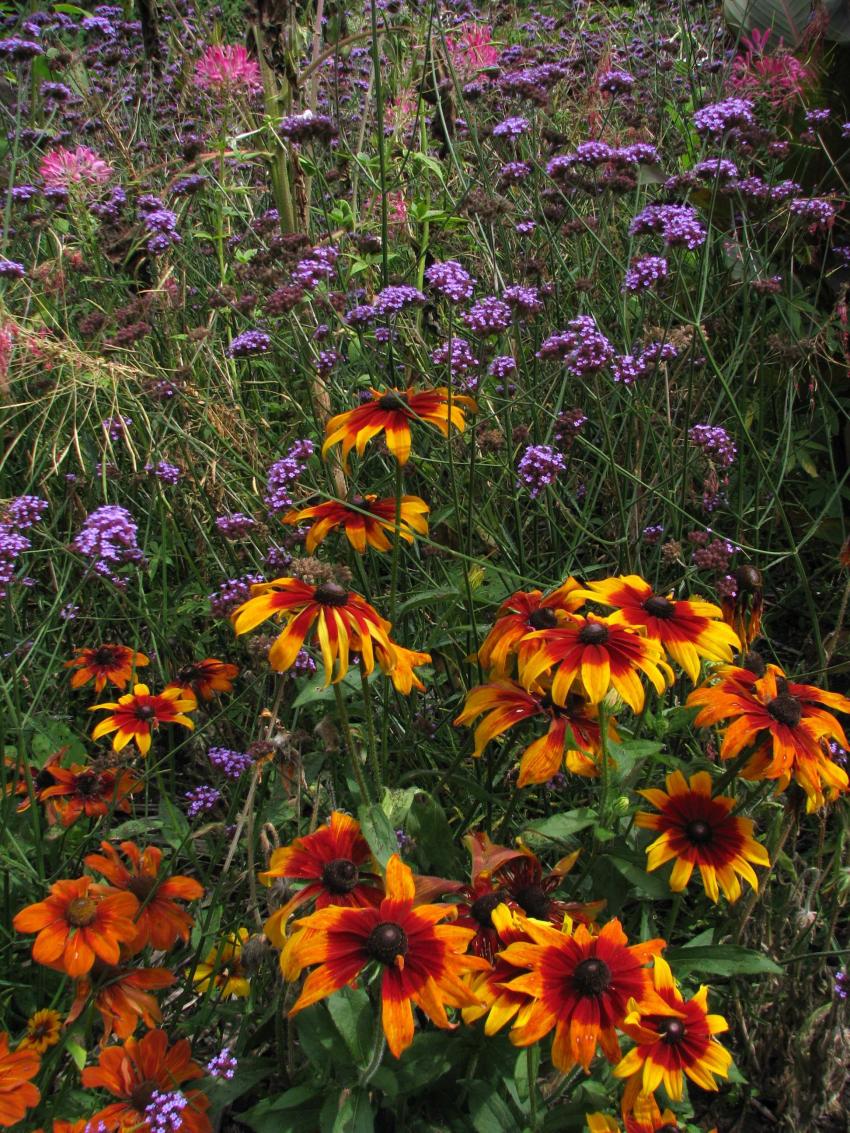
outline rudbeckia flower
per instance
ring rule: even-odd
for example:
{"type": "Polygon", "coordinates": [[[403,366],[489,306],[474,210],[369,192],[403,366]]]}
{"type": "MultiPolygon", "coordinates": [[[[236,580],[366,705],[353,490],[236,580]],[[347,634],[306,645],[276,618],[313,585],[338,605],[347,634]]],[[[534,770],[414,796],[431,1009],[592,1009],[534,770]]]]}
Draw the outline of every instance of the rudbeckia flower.
{"type": "Polygon", "coordinates": [[[444,1008],[474,1006],[479,1000],[459,978],[463,972],[490,968],[484,959],[463,954],[474,931],[441,922],[452,916],[451,905],[414,905],[416,890],[412,873],[396,854],[387,862],[386,895],[378,907],[349,908],[329,906],[296,923],[300,930],[287,942],[284,970],[296,972],[313,965],[319,965],[306,979],[301,994],[289,1013],[293,1015],[353,981],[365,967],[376,963],[381,966],[382,1025],[390,1052],[398,1058],[414,1039],[413,1003],[421,1009],[439,1028],[452,1028],[444,1008]]]}
{"type": "Polygon", "coordinates": [[[19,1049],[13,1052],[9,1051],[8,1035],[3,1032],[0,1036],[0,1127],[11,1127],[22,1121],[28,1108],[38,1105],[41,1096],[39,1089],[29,1081],[38,1073],[40,1066],[40,1058],[34,1049],[19,1049]]]}
{"type": "Polygon", "coordinates": [[[193,976],[195,990],[200,994],[206,994],[212,990],[215,996],[221,998],[246,998],[250,993],[250,985],[242,960],[243,947],[249,936],[248,930],[243,927],[228,934],[210,949],[204,961],[196,966],[193,976]]]}
{"type": "MultiPolygon", "coordinates": [[[[564,765],[573,773],[587,777],[598,776],[597,758],[602,750],[597,710],[578,697],[570,696],[566,705],[556,704],[548,693],[530,693],[513,680],[501,679],[470,689],[462,713],[453,721],[456,726],[467,725],[478,716],[484,717],[476,727],[474,756],[479,758],[488,742],[524,720],[540,715],[549,720],[549,726],[545,735],[533,741],[523,752],[520,762],[518,786],[546,782],[559,772],[564,765]]],[[[608,736],[615,741],[619,738],[614,721],[608,720],[608,736]]]]}
{"type": "Polygon", "coordinates": [[[96,963],[90,975],[77,981],[75,987],[75,998],[67,1019],[69,1024],[78,1018],[91,1002],[100,1015],[104,1026],[103,1043],[113,1035],[120,1039],[127,1039],[134,1033],[140,1021],[149,1029],[156,1027],[162,1020],[157,1000],[149,992],[172,986],[177,978],[165,968],[149,968],[108,967],[96,963]]]}
{"type": "Polygon", "coordinates": [[[202,1091],[182,1088],[184,1083],[204,1077],[204,1070],[191,1059],[191,1049],[188,1040],[182,1039],[169,1048],[166,1033],[158,1029],[149,1031],[139,1040],[128,1038],[123,1044],[105,1048],[101,1051],[98,1064],[84,1069],[81,1077],[84,1088],[102,1088],[119,1100],[96,1112],[89,1120],[92,1129],[97,1129],[101,1121],[109,1133],[122,1133],[133,1130],[137,1133],[149,1133],[150,1127],[146,1110],[157,1093],[170,1096],[178,1090],[187,1103],[181,1113],[181,1133],[211,1133],[212,1126],[206,1114],[211,1101],[202,1091]]]}
{"type": "Polygon", "coordinates": [[[175,681],[168,684],[164,692],[176,689],[183,698],[207,701],[211,701],[216,693],[231,692],[233,688],[233,681],[239,674],[239,666],[212,658],[208,658],[183,667],[179,670],[175,681]]]}
{"type": "Polygon", "coordinates": [[[179,940],[188,941],[194,920],[190,914],[177,903],[177,899],[191,901],[203,897],[204,887],[189,877],[178,875],[170,876],[162,872],[162,852],[154,846],[142,850],[132,841],[120,842],[120,850],[130,862],[130,869],[123,863],[115,847],[105,841],[101,843],[102,854],[88,854],[83,861],[89,868],[103,875],[115,889],[132,893],[141,904],[136,919],[137,933],[127,947],[132,953],[138,952],[148,944],[158,950],[167,951],[179,940]]]}
{"type": "Polygon", "coordinates": [[[643,1005],[648,1000],[662,1011],[666,1007],[653,991],[645,965],[664,948],[664,941],[656,939],[630,946],[618,919],[610,921],[594,936],[581,924],[574,929],[568,917],[561,931],[535,920],[520,918],[521,926],[533,943],[516,942],[499,954],[506,963],[531,970],[505,984],[508,990],[528,994],[535,1002],[521,1023],[509,1035],[517,1046],[530,1046],[555,1029],[551,1060],[564,1073],[579,1064],[587,1071],[599,1045],[610,1062],[619,1062],[621,1054],[616,1032],[626,1018],[632,999],[643,1005]]]}
{"type": "MultiPolygon", "coordinates": [[[[488,970],[472,973],[467,977],[470,989],[480,1000],[480,1005],[462,1008],[463,1023],[470,1024],[486,1015],[484,1031],[488,1037],[495,1034],[514,1019],[519,1026],[525,1021],[534,1001],[526,993],[510,990],[507,985],[516,975],[516,969],[497,954],[492,959],[492,967],[488,970]]],[[[522,920],[506,903],[499,903],[491,912],[493,930],[499,946],[518,942],[531,943],[523,927],[522,920]]]]}
{"type": "Polygon", "coordinates": [[[62,825],[68,828],[81,817],[94,818],[108,814],[112,810],[130,814],[131,808],[130,796],[141,788],[142,784],[130,771],[111,768],[97,769],[90,766],[74,764],[68,769],[54,765],[50,767],[51,782],[37,791],[39,801],[46,802],[54,809],[62,825]]]}
{"type": "Polygon", "coordinates": [[[765,866],[771,865],[766,850],[752,838],[753,820],[731,816],[736,800],[726,796],[712,796],[712,780],[707,771],[696,772],[688,782],[679,770],[666,775],[667,793],[653,788],[639,791],[660,813],[639,812],[634,821],[638,827],[654,830],[661,835],[647,848],[647,870],[651,872],[672,859],[676,861],[669,881],[672,892],[680,892],[687,886],[695,865],[699,869],[706,892],[715,903],[719,900],[719,888],[730,901],[738,900],[742,891],[737,874],[747,880],[754,890],[758,890],[758,879],[750,863],[765,866]]]}
{"type": "Polygon", "coordinates": [[[551,695],[556,703],[563,705],[574,685],[578,686],[593,705],[601,702],[612,688],[636,714],[642,711],[646,695],[637,673],[644,673],[660,697],[674,678],[672,671],[664,661],[661,645],[612,621],[589,614],[586,618],[573,614],[570,621],[555,628],[530,633],[525,640],[538,643],[520,668],[520,679],[525,688],[533,688],[543,675],[553,668],[551,695]]]}
{"type": "Polygon", "coordinates": [[[64,663],[66,668],[72,668],[76,670],[71,677],[71,688],[78,689],[93,679],[96,692],[100,693],[108,682],[120,689],[124,689],[131,678],[133,669],[149,665],[149,657],[126,646],[118,644],[104,644],[94,648],[80,648],[74,658],[64,663]]]}
{"type": "Polygon", "coordinates": [[[719,607],[702,599],[674,600],[671,595],[665,596],[654,593],[650,585],[636,574],[588,583],[582,596],[618,609],[608,620],[610,624],[619,624],[643,630],[646,637],[659,643],[670,658],[684,670],[694,684],[699,681],[701,660],[732,662],[733,650],[741,648],[736,632],[721,620],[722,613],[719,607]]]}
{"type": "Polygon", "coordinates": [[[334,528],[342,528],[351,546],[360,554],[365,554],[368,545],[380,552],[387,552],[392,548],[386,533],[396,533],[406,541],[412,544],[416,534],[427,536],[429,507],[419,496],[405,495],[401,497],[397,527],[396,520],[396,499],[392,497],[380,500],[374,495],[356,496],[348,503],[331,500],[310,507],[289,511],[283,518],[283,522],[289,524],[301,524],[308,520],[313,520],[305,541],[305,548],[310,555],[334,528]]]}
{"type": "Polygon", "coordinates": [[[138,900],[130,893],[121,893],[96,884],[89,877],[61,880],[50,886],[50,895],[43,901],[28,906],[18,912],[12,923],[17,932],[37,933],[32,952],[35,962],[51,966],[55,965],[72,977],[82,976],[92,968],[96,957],[108,964],[117,964],[120,956],[120,945],[130,943],[137,931],[133,919],[138,909],[138,900]]]}
{"type": "Polygon", "coordinates": [[[132,693],[121,696],[117,702],[108,702],[92,706],[89,711],[112,710],[112,714],[100,721],[92,731],[92,739],[96,740],[111,733],[116,733],[113,743],[113,750],[120,751],[133,740],[143,756],[150,750],[152,728],[162,724],[179,724],[189,729],[194,729],[194,723],[185,713],[194,710],[197,706],[195,699],[183,699],[178,688],[165,689],[161,694],[151,694],[148,685],[136,684],[132,693]]]}
{"type": "Polygon", "coordinates": [[[478,651],[478,660],[484,670],[489,671],[491,678],[499,678],[509,675],[512,657],[518,650],[521,641],[532,631],[556,628],[559,623],[559,615],[569,614],[579,609],[585,599],[577,596],[581,585],[571,576],[557,589],[545,595],[540,590],[516,591],[499,606],[494,624],[478,651]]]}
{"type": "MultiPolygon", "coordinates": [[[[624,1116],[624,1133],[686,1133],[679,1124],[674,1113],[668,1109],[661,1111],[653,1096],[647,1097],[640,1096],[636,1099],[633,1111],[624,1116]]],[[[610,1116],[598,1113],[585,1116],[589,1133],[620,1133],[620,1126],[616,1119],[610,1116]]],[[[709,1133],[717,1133],[716,1127],[709,1133]]]]}
{"type": "Polygon", "coordinates": [[[362,456],[367,442],[384,431],[388,449],[401,465],[407,464],[411,448],[410,422],[417,420],[432,424],[447,438],[451,425],[463,433],[466,424],[465,411],[475,412],[478,407],[472,398],[462,395],[451,395],[447,387],[416,391],[412,386],[405,390],[392,389],[382,392],[371,388],[372,400],[333,417],[327,423],[322,455],[341,442],[343,464],[347,469],[349,452],[355,447],[358,456],[362,456]]]}
{"type": "Polygon", "coordinates": [[[518,846],[519,853],[495,869],[494,880],[505,889],[510,899],[516,903],[526,916],[545,921],[560,929],[566,916],[574,923],[588,924],[594,921],[605,904],[604,900],[584,903],[570,902],[552,895],[563,885],[564,879],[574,866],[581,852],[576,851],[561,859],[546,874],[538,857],[526,846],[519,841],[518,846]]]}
{"type": "Polygon", "coordinates": [[[732,575],[735,587],[734,593],[723,596],[721,606],[724,619],[733,628],[740,640],[743,648],[747,649],[760,634],[763,608],[763,576],[757,568],[745,564],[735,570],[732,575]]]}
{"type": "Polygon", "coordinates": [[[774,666],[769,666],[760,680],[746,669],[722,669],[720,682],[697,689],[688,696],[687,705],[701,708],[693,723],[698,727],[725,724],[720,751],[721,759],[733,759],[752,745],[756,750],[741,772],[743,778],[777,780],[777,791],[785,790],[792,778],[806,791],[808,812],[819,809],[828,800],[848,790],[848,773],[828,758],[828,742],[832,739],[847,749],[848,741],[840,724],[823,706],[850,713],[850,700],[844,696],[790,681],[774,666]]]}
{"type": "MultiPolygon", "coordinates": [[[[451,891],[458,897],[455,924],[472,929],[475,934],[470,941],[469,949],[473,954],[484,957],[492,964],[501,942],[493,917],[494,910],[501,904],[517,908],[508,892],[493,876],[494,871],[500,866],[522,856],[522,850],[501,846],[492,842],[486,833],[475,832],[466,835],[463,840],[471,856],[471,883],[451,887],[451,891]]],[[[484,1012],[478,1011],[477,1018],[484,1012]]]]}
{"type": "Polygon", "coordinates": [[[656,995],[664,1005],[662,1010],[643,1011],[637,1002],[630,1003],[628,1015],[621,1029],[638,1044],[614,1068],[614,1077],[629,1078],[622,1101],[623,1112],[629,1113],[639,1096],[651,1095],[662,1083],[669,1098],[674,1101],[682,1100],[684,1075],[704,1090],[715,1091],[719,1088],[714,1075],[727,1077],[732,1061],[731,1055],[714,1037],[728,1030],[728,1024],[722,1016],[708,1014],[707,1006],[708,988],[704,986],[688,1001],[684,1000],[675,983],[669,966],[663,958],[655,956],[652,977],[656,995]]]}
{"type": "Polygon", "coordinates": [[[18,1049],[31,1049],[40,1055],[60,1041],[63,1020],[60,1012],[50,1009],[42,1009],[34,1013],[27,1021],[25,1033],[18,1045],[18,1049]]]}
{"type": "Polygon", "coordinates": [[[391,639],[391,652],[379,645],[375,645],[375,655],[381,669],[391,680],[396,691],[407,696],[414,687],[420,691],[425,691],[425,685],[415,672],[415,668],[430,664],[432,656],[428,653],[407,649],[391,639]]]}

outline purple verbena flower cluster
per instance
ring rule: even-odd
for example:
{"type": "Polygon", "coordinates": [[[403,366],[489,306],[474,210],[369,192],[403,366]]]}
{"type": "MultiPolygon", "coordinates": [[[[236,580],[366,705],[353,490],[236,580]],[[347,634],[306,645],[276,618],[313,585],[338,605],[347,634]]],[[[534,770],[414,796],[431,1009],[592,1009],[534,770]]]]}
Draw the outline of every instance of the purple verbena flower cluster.
{"type": "Polygon", "coordinates": [[[250,598],[252,585],[264,582],[263,576],[255,573],[250,573],[233,579],[229,579],[222,583],[218,590],[209,596],[210,605],[213,616],[221,618],[227,618],[236,607],[242,604],[250,598]]]}
{"type": "Polygon", "coordinates": [[[626,272],[621,290],[625,293],[635,293],[641,291],[651,290],[668,277],[669,271],[668,261],[662,257],[650,255],[634,260],[626,272]]]}
{"type": "Polygon", "coordinates": [[[394,285],[382,289],[375,297],[373,304],[374,310],[383,317],[396,314],[409,306],[424,305],[427,301],[425,295],[415,287],[408,285],[394,285]]]}
{"type": "Polygon", "coordinates": [[[483,336],[500,332],[506,329],[511,323],[511,309],[509,305],[495,296],[487,296],[477,301],[463,316],[463,321],[472,332],[483,336]]]}
{"type": "Polygon", "coordinates": [[[187,804],[186,812],[189,819],[194,818],[213,809],[221,798],[221,793],[216,788],[206,785],[201,785],[186,792],[184,797],[187,804]]]}
{"type": "Polygon", "coordinates": [[[582,315],[570,321],[566,329],[549,336],[541,345],[536,357],[542,360],[561,360],[571,374],[578,377],[598,372],[608,366],[614,356],[614,349],[611,343],[600,331],[593,317],[582,315]]]}
{"type": "Polygon", "coordinates": [[[547,445],[530,445],[525,450],[519,461],[517,468],[519,487],[527,489],[531,499],[536,498],[544,488],[552,484],[560,472],[566,468],[566,462],[564,456],[552,447],[547,445]]]}
{"type": "Polygon", "coordinates": [[[207,1063],[206,1070],[210,1077],[220,1080],[233,1080],[239,1062],[227,1046],[225,1047],[207,1063]]]}
{"type": "Polygon", "coordinates": [[[232,358],[240,358],[265,353],[271,348],[271,336],[267,333],[258,329],[244,331],[232,340],[228,349],[228,355],[232,358]]]}
{"type": "Polygon", "coordinates": [[[25,530],[37,523],[43,518],[49,507],[48,501],[33,495],[24,495],[12,499],[3,510],[0,522],[4,526],[20,531],[25,530]]]}
{"type": "Polygon", "coordinates": [[[683,246],[691,250],[700,246],[706,240],[706,231],[697,213],[696,209],[688,205],[662,204],[649,204],[630,222],[629,235],[660,232],[668,246],[683,246]]]}
{"type": "Polygon", "coordinates": [[[696,424],[689,429],[688,436],[690,443],[701,450],[710,461],[726,470],[734,464],[737,453],[736,445],[723,427],[707,424],[696,424]]]}
{"type": "Polygon", "coordinates": [[[450,260],[432,264],[425,272],[425,280],[431,288],[456,303],[470,299],[472,295],[475,281],[466,270],[456,261],[450,260]]]}
{"type": "Polygon", "coordinates": [[[252,517],[240,512],[223,514],[215,519],[216,529],[229,540],[237,540],[243,538],[257,527],[257,521],[252,517]]]}
{"type": "Polygon", "coordinates": [[[178,1090],[166,1091],[153,1090],[150,1101],[145,1108],[144,1113],[150,1133],[179,1133],[184,1124],[182,1114],[188,1104],[188,1099],[178,1090]]]}
{"type": "Polygon", "coordinates": [[[228,778],[236,780],[253,765],[253,760],[247,753],[234,751],[223,747],[211,747],[208,752],[208,758],[213,767],[220,771],[228,778]]]}
{"type": "Polygon", "coordinates": [[[722,135],[732,128],[755,125],[754,104],[748,99],[732,98],[708,105],[695,112],[693,119],[694,126],[698,133],[716,136],[722,135]]]}
{"type": "Polygon", "coordinates": [[[126,580],[119,579],[115,572],[121,566],[129,563],[140,564],[144,557],[137,541],[138,529],[130,514],[125,508],[115,505],[105,505],[88,514],[80,531],[74,538],[72,546],[79,554],[90,560],[94,571],[119,586],[126,586],[126,580]]]}
{"type": "Polygon", "coordinates": [[[266,492],[264,496],[264,502],[272,514],[278,514],[292,507],[291,487],[303,474],[306,469],[308,459],[312,456],[315,450],[315,444],[310,439],[302,439],[295,442],[290,448],[286,456],[272,465],[268,470],[266,492]]]}

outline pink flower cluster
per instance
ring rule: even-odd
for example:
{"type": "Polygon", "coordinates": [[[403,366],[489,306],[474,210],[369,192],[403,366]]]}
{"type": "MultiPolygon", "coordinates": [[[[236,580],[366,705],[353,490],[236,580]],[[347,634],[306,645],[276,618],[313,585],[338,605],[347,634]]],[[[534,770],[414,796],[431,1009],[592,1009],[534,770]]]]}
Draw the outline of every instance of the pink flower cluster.
{"type": "Polygon", "coordinates": [[[195,80],[202,89],[219,93],[242,89],[254,92],[261,90],[262,86],[259,65],[257,61],[249,56],[246,48],[242,45],[209,45],[197,62],[195,68],[195,80]]]}
{"type": "Polygon", "coordinates": [[[109,180],[113,173],[113,168],[90,148],[81,145],[72,150],[60,147],[47,153],[40,163],[39,171],[46,187],[68,189],[73,185],[99,185],[109,180]]]}

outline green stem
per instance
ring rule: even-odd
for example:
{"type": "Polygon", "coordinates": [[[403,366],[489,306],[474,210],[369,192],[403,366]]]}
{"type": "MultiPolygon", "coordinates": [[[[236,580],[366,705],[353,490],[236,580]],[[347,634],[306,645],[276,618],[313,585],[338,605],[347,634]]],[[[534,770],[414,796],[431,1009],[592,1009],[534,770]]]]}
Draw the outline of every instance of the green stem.
{"type": "Polygon", "coordinates": [[[361,663],[360,673],[367,737],[367,754],[374,786],[376,799],[381,799],[383,792],[382,775],[380,761],[378,757],[377,742],[371,698],[371,692],[367,675],[361,663]]]}
{"type": "Polygon", "coordinates": [[[335,683],[333,687],[340,724],[342,729],[354,776],[361,794],[363,804],[368,805],[372,800],[364,776],[351,731],[350,723],[347,711],[339,684],[335,683]]]}

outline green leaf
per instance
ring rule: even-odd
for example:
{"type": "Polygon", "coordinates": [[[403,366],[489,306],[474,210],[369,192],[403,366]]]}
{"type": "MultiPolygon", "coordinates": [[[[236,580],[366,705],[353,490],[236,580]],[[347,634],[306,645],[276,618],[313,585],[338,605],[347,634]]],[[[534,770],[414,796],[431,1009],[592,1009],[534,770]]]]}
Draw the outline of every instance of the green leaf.
{"type": "Polygon", "coordinates": [[[351,1060],[346,1046],[330,1017],[326,1004],[319,1003],[300,1012],[296,1021],[296,1026],[299,1042],[306,1057],[316,1070],[324,1073],[332,1066],[351,1068],[351,1060]]]}
{"type": "Polygon", "coordinates": [[[186,816],[173,803],[166,793],[162,793],[159,802],[159,816],[162,826],[162,836],[169,845],[176,849],[182,846],[188,839],[190,835],[190,827],[186,816]]]}
{"type": "Polygon", "coordinates": [[[328,998],[327,1007],[336,1028],[343,1039],[354,1061],[360,1065],[366,1065],[370,1059],[374,1021],[372,1009],[368,994],[361,988],[345,987],[328,998]]]}
{"type": "Polygon", "coordinates": [[[671,898],[671,892],[667,881],[654,873],[650,874],[633,863],[611,854],[609,859],[613,867],[637,889],[651,898],[660,900],[671,898]]]}
{"type": "Polygon", "coordinates": [[[393,789],[384,787],[384,796],[381,801],[381,806],[395,829],[401,828],[406,820],[411,807],[417,793],[417,788],[393,789]]]}
{"type": "Polygon", "coordinates": [[[368,1093],[365,1088],[358,1088],[351,1091],[343,1100],[332,1127],[334,1133],[373,1133],[374,1127],[374,1120],[368,1093]]]}
{"type": "Polygon", "coordinates": [[[454,836],[442,807],[429,793],[419,790],[416,795],[410,810],[406,827],[407,832],[415,839],[418,853],[424,868],[448,876],[455,874],[459,865],[454,836]]]}
{"type": "Polygon", "coordinates": [[[524,828],[526,833],[532,833],[542,839],[557,841],[564,841],[579,832],[594,825],[597,819],[597,812],[590,808],[580,808],[574,810],[530,822],[524,828]]]}
{"type": "Polygon", "coordinates": [[[510,1108],[490,1083],[478,1081],[472,1084],[469,1095],[469,1108],[473,1126],[477,1133],[516,1133],[518,1124],[510,1108]]]}
{"type": "Polygon", "coordinates": [[[755,950],[732,945],[712,945],[692,947],[686,946],[667,950],[664,954],[677,976],[693,971],[700,973],[729,976],[756,975],[775,975],[782,974],[784,969],[769,957],[755,950]]]}
{"type": "Polygon", "coordinates": [[[385,867],[391,856],[398,852],[398,841],[395,830],[386,814],[379,804],[372,804],[359,807],[358,816],[362,832],[373,854],[381,866],[385,867]]]}
{"type": "Polygon", "coordinates": [[[324,1097],[323,1093],[307,1086],[297,1086],[276,1097],[264,1099],[249,1110],[239,1114],[239,1123],[247,1126],[256,1133],[315,1133],[320,1108],[324,1097]]]}
{"type": "Polygon", "coordinates": [[[746,31],[755,29],[772,31],[774,43],[781,38],[786,46],[793,48],[799,45],[813,12],[813,0],[724,0],[724,17],[733,27],[746,31]]]}
{"type": "MultiPolygon", "coordinates": [[[[316,702],[330,700],[335,698],[333,685],[326,685],[322,675],[318,675],[306,682],[294,700],[292,707],[297,708],[316,702]]],[[[342,687],[343,694],[360,693],[362,689],[358,671],[350,670],[337,685],[342,687]]]]}
{"type": "Polygon", "coordinates": [[[268,1082],[275,1072],[275,1063],[272,1059],[249,1058],[241,1058],[232,1080],[218,1079],[208,1092],[216,1111],[220,1113],[225,1107],[249,1091],[260,1082],[268,1082]]]}
{"type": "Polygon", "coordinates": [[[85,1066],[87,1058],[87,1053],[85,1048],[77,1042],[71,1039],[67,1039],[65,1044],[65,1048],[70,1054],[78,1070],[82,1071],[85,1066]]]}

